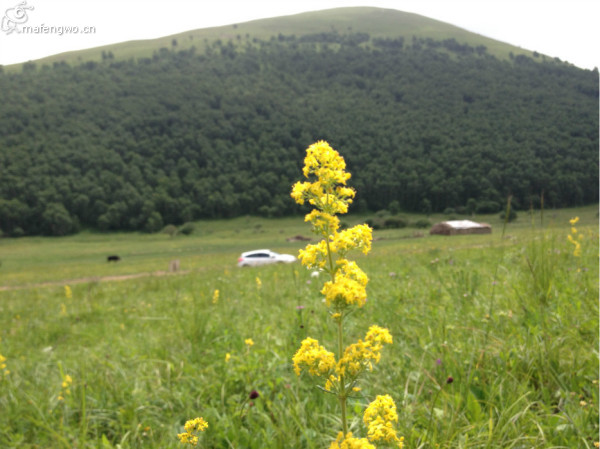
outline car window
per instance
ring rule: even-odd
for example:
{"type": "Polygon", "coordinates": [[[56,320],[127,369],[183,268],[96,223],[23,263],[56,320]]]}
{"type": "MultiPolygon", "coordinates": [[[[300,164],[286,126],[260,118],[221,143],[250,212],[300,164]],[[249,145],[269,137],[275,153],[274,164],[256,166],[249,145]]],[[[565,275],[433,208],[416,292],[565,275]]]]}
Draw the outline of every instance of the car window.
{"type": "Polygon", "coordinates": [[[246,256],[249,258],[268,258],[269,256],[269,254],[265,253],[256,253],[246,256]]]}

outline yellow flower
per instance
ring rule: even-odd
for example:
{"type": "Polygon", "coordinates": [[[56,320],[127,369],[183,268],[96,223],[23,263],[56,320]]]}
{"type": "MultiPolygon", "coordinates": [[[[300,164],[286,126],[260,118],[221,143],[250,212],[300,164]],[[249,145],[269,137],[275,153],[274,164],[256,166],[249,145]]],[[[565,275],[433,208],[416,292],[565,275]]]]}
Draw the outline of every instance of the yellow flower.
{"type": "Polygon", "coordinates": [[[186,432],[190,433],[196,431],[205,431],[208,426],[208,423],[202,417],[198,417],[192,420],[189,420],[185,423],[184,428],[186,432]]]}
{"type": "Polygon", "coordinates": [[[262,283],[259,277],[256,277],[256,285],[259,290],[262,286],[262,283]]]}
{"type": "Polygon", "coordinates": [[[331,444],[329,449],[376,449],[376,447],[370,443],[367,439],[363,438],[352,438],[352,432],[348,432],[344,438],[343,432],[339,432],[337,437],[335,441],[331,444]]]}
{"type": "Polygon", "coordinates": [[[364,341],[360,340],[356,343],[349,345],[345,350],[343,355],[337,364],[336,371],[338,375],[348,376],[355,378],[365,370],[372,370],[373,363],[379,363],[383,346],[383,343],[392,344],[392,337],[388,330],[375,325],[369,328],[364,341]]]}
{"type": "Polygon", "coordinates": [[[360,249],[365,255],[371,250],[372,230],[368,225],[364,224],[354,226],[354,227],[335,234],[332,242],[331,243],[331,250],[343,256],[351,249],[360,249]]]}
{"type": "Polygon", "coordinates": [[[569,220],[570,224],[573,225],[574,225],[579,221],[579,217],[577,216],[569,220]]]}
{"type": "Polygon", "coordinates": [[[361,308],[366,302],[366,285],[368,282],[368,276],[360,269],[356,263],[342,259],[337,262],[338,266],[334,281],[329,281],[325,283],[321,291],[325,298],[327,305],[339,308],[349,305],[356,305],[361,308]]]}
{"type": "Polygon", "coordinates": [[[72,291],[69,285],[65,285],[64,287],[65,293],[65,297],[68,299],[72,298],[72,291]]]}
{"type": "Polygon", "coordinates": [[[297,375],[300,375],[303,367],[307,369],[310,375],[317,376],[319,377],[328,374],[335,366],[335,357],[333,353],[328,351],[322,346],[320,346],[318,341],[309,337],[302,341],[301,346],[293,357],[294,369],[297,375]]]}
{"type": "Polygon", "coordinates": [[[246,340],[245,338],[245,344],[249,347],[253,346],[254,344],[253,340],[251,338],[247,338],[246,340]]]}
{"type": "Polygon", "coordinates": [[[297,203],[302,204],[307,200],[313,205],[327,214],[346,213],[355,193],[353,189],[344,186],[351,175],[345,171],[345,160],[326,142],[320,141],[309,146],[304,162],[303,173],[306,178],[316,178],[315,182],[298,182],[293,185],[291,196],[297,203]]]}
{"type": "Polygon", "coordinates": [[[378,395],[374,401],[370,403],[364,413],[363,420],[368,429],[368,439],[372,442],[397,443],[401,448],[403,444],[402,439],[398,438],[394,426],[398,421],[398,417],[395,404],[390,395],[378,395]]]}
{"type": "Polygon", "coordinates": [[[291,195],[294,200],[299,204],[304,204],[304,198],[307,191],[311,188],[311,184],[307,182],[298,182],[293,185],[291,195]]]}
{"type": "Polygon", "coordinates": [[[330,392],[336,388],[339,384],[340,379],[339,377],[334,375],[330,375],[325,384],[325,385],[324,389],[329,392],[330,392]]]}
{"type": "Polygon", "coordinates": [[[572,234],[567,235],[567,237],[568,241],[574,245],[574,249],[573,254],[575,257],[579,257],[581,254],[581,244],[570,235],[572,234]]]}
{"type": "Polygon", "coordinates": [[[329,235],[337,231],[339,227],[339,220],[337,216],[315,209],[305,216],[305,222],[311,222],[317,233],[323,235],[329,235]]]}
{"type": "Polygon", "coordinates": [[[6,359],[7,361],[6,357],[2,356],[2,354],[0,354],[0,371],[1,369],[2,373],[4,376],[8,376],[10,373],[10,372],[7,368],[6,359]]]}
{"type": "Polygon", "coordinates": [[[187,421],[184,426],[185,432],[178,435],[180,442],[184,444],[189,444],[195,447],[198,443],[199,439],[196,435],[197,432],[201,432],[205,431],[209,424],[201,417],[190,420],[187,421]]]}
{"type": "Polygon", "coordinates": [[[229,362],[230,358],[231,360],[231,355],[230,353],[226,353],[225,357],[225,361],[228,362],[229,362]]]}
{"type": "Polygon", "coordinates": [[[66,316],[67,314],[67,309],[64,303],[61,303],[60,308],[61,309],[60,314],[62,316],[66,316]]]}
{"type": "Polygon", "coordinates": [[[214,304],[216,304],[217,303],[219,299],[219,295],[220,293],[218,289],[215,289],[213,293],[212,302],[214,304]]]}
{"type": "Polygon", "coordinates": [[[328,260],[327,256],[328,252],[327,249],[327,243],[325,240],[321,240],[318,244],[308,244],[304,250],[299,250],[299,258],[302,264],[303,265],[310,269],[317,268],[325,269],[328,260]]]}
{"type": "Polygon", "coordinates": [[[72,379],[70,375],[66,375],[63,380],[62,384],[62,388],[64,389],[68,388],[71,384],[72,383],[72,379]]]}

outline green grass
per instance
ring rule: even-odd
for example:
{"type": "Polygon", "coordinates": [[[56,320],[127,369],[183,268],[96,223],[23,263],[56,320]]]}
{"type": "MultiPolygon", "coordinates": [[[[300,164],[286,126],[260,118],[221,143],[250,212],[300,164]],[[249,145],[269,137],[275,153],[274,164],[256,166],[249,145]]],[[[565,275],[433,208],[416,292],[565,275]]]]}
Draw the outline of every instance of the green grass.
{"type": "MultiPolygon", "coordinates": [[[[301,218],[270,220],[246,217],[233,220],[197,223],[197,232],[190,236],[85,233],[65,238],[0,239],[0,285],[14,287],[0,292],[0,354],[6,358],[0,377],[0,448],[182,448],[176,437],[186,420],[202,415],[211,426],[201,437],[205,448],[327,448],[340,427],[336,399],[319,391],[308,378],[296,378],[290,360],[303,338],[310,335],[326,346],[333,346],[335,330],[319,295],[320,282],[298,264],[239,269],[234,265],[241,251],[263,247],[293,253],[304,244],[286,242],[286,237],[311,234],[301,218]],[[175,257],[188,272],[170,276],[151,276],[120,281],[67,282],[73,279],[165,270],[175,257]],[[74,378],[69,394],[60,402],[62,374],[74,378]],[[124,260],[108,265],[105,255],[118,253],[124,260]],[[252,389],[260,393],[259,399],[247,400],[252,389]],[[72,286],[72,298],[65,297],[65,284],[72,286]],[[218,303],[212,303],[214,289],[221,291],[218,303]],[[39,282],[54,282],[49,286],[26,287],[39,282]],[[244,339],[252,338],[256,344],[248,348],[244,339]]],[[[598,440],[598,229],[597,207],[545,212],[543,226],[537,213],[533,222],[523,211],[502,237],[502,224],[496,216],[474,217],[495,226],[492,235],[413,238],[414,229],[375,231],[372,253],[355,257],[369,277],[367,305],[349,319],[347,338],[362,337],[371,323],[389,328],[395,342],[383,350],[382,361],[363,382],[361,394],[349,402],[351,431],[365,435],[360,413],[376,394],[392,394],[399,408],[399,429],[408,448],[589,448],[598,440]],[[566,237],[570,230],[569,219],[577,215],[582,219],[576,226],[583,237],[581,257],[574,257],[566,237]]],[[[349,217],[344,219],[350,226],[368,217],[349,217]]]]}
{"type": "MultiPolygon", "coordinates": [[[[246,36],[263,40],[267,40],[280,34],[301,36],[307,34],[336,31],[342,34],[350,32],[365,32],[370,34],[371,38],[395,38],[403,36],[408,44],[413,36],[442,40],[454,38],[459,42],[475,47],[482,45],[486,47],[489,53],[500,59],[509,60],[509,54],[532,56],[533,52],[470,32],[452,25],[415,14],[381,8],[363,7],[352,8],[338,8],[267,19],[262,19],[238,24],[194,30],[154,39],[131,41],[83,50],[63,53],[39,59],[36,63],[41,65],[64,61],[70,64],[78,64],[89,61],[101,61],[103,52],[112,52],[116,60],[125,60],[150,57],[161,48],[172,49],[173,40],[177,41],[176,50],[184,50],[195,46],[199,53],[204,51],[206,44],[219,40],[245,45],[246,36]]],[[[20,70],[23,64],[6,65],[4,70],[11,71],[20,70]]]]}

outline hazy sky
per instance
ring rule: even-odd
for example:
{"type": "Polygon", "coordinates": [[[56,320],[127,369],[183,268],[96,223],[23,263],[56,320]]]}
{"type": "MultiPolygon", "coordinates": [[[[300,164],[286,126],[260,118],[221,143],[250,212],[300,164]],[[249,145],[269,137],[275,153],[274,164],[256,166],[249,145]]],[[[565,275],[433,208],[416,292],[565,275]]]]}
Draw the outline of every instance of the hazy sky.
{"type": "Polygon", "coordinates": [[[224,0],[218,1],[184,0],[0,0],[0,14],[3,18],[0,33],[0,63],[4,65],[36,59],[53,54],[131,40],[155,38],[189,30],[244,22],[250,20],[346,6],[375,6],[415,13],[455,25],[492,38],[569,62],[583,68],[600,67],[600,0],[406,0],[386,1],[318,0],[281,0],[277,1],[247,0],[224,0]],[[35,27],[72,28],[77,27],[79,34],[48,31],[44,33],[23,33],[23,26],[35,27]],[[85,34],[86,27],[94,31],[85,34]]]}

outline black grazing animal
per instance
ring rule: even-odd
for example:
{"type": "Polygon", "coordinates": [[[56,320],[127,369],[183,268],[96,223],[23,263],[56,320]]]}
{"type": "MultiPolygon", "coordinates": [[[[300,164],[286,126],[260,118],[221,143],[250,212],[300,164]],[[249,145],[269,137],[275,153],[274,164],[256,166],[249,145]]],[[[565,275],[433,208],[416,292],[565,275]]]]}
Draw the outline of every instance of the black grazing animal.
{"type": "Polygon", "coordinates": [[[117,255],[111,255],[107,257],[107,261],[110,262],[116,262],[120,261],[120,257],[117,255]]]}

